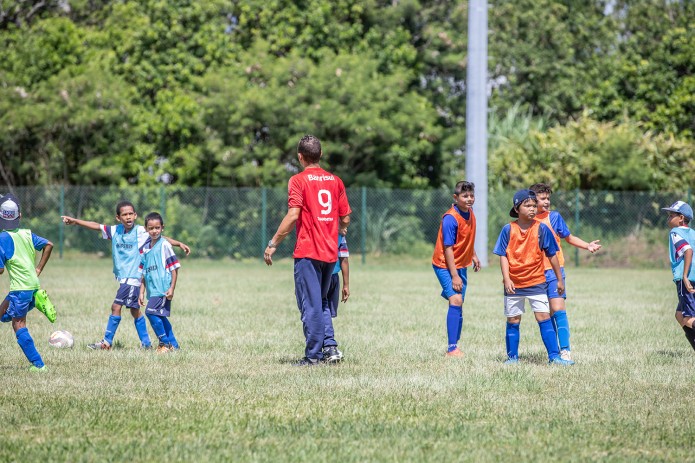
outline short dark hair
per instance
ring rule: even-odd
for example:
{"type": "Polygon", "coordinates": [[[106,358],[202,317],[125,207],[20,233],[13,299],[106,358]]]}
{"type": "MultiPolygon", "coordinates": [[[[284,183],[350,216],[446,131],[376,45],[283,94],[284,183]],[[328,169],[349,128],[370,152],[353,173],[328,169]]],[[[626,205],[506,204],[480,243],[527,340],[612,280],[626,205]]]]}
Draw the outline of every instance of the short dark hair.
{"type": "Polygon", "coordinates": [[[298,153],[302,154],[305,160],[310,163],[314,163],[318,162],[321,156],[322,150],[320,140],[316,137],[312,135],[304,135],[299,142],[297,148],[298,153]]]}
{"type": "Polygon", "coordinates": [[[552,194],[552,189],[550,185],[545,183],[537,183],[528,188],[538,194],[543,193],[552,194]]]}
{"type": "Polygon", "coordinates": [[[474,183],[466,181],[460,181],[456,184],[455,188],[455,192],[454,192],[456,195],[460,194],[465,191],[475,192],[475,187],[474,183]]]}
{"type": "Polygon", "coordinates": [[[148,222],[152,220],[158,220],[162,226],[163,228],[164,224],[163,217],[157,212],[150,212],[145,218],[145,227],[147,227],[148,222]]]}
{"type": "Polygon", "coordinates": [[[130,206],[135,212],[135,208],[134,206],[130,201],[124,200],[119,202],[118,202],[116,206],[116,215],[120,217],[121,210],[122,208],[130,206]]]}

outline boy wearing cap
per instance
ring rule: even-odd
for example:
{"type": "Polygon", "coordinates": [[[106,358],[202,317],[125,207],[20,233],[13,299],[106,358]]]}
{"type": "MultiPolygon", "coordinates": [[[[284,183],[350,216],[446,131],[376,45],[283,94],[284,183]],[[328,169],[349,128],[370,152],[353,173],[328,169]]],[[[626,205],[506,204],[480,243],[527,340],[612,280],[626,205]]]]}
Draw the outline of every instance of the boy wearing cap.
{"type": "MultiPolygon", "coordinates": [[[[535,219],[547,225],[553,233],[558,249],[557,255],[560,267],[563,283],[565,282],[564,257],[561,246],[561,239],[578,248],[587,250],[592,253],[597,252],[601,247],[598,240],[587,242],[576,236],[571,234],[568,226],[559,212],[550,210],[550,198],[552,191],[550,185],[543,183],[537,183],[529,188],[535,192],[537,201],[537,213],[535,219]]],[[[559,295],[557,289],[557,279],[548,258],[544,256],[544,265],[546,280],[548,284],[547,293],[549,300],[551,317],[560,347],[561,357],[566,360],[571,360],[570,331],[565,304],[566,296],[566,291],[559,295]]]]}
{"type": "Polygon", "coordinates": [[[493,253],[499,255],[504,288],[504,309],[507,320],[506,330],[507,364],[518,363],[518,349],[520,337],[519,333],[521,316],[525,312],[524,301],[528,299],[539,326],[541,337],[548,353],[549,364],[571,365],[575,362],[561,358],[557,339],[550,317],[550,309],[546,292],[547,284],[544,270],[543,255],[548,257],[557,280],[557,290],[560,295],[564,292],[564,284],[562,280],[557,255],[557,244],[550,229],[544,224],[536,220],[537,202],[535,194],[532,190],[521,190],[516,192],[513,198],[513,207],[510,211],[510,216],[519,218],[504,226],[497,240],[493,253]]]}
{"type": "Polygon", "coordinates": [[[12,327],[15,333],[18,344],[31,364],[30,371],[45,371],[45,365],[26,326],[26,315],[36,304],[35,296],[40,287],[39,277],[51,255],[53,244],[49,241],[33,233],[28,229],[20,229],[19,224],[21,216],[19,200],[10,193],[0,199],[0,257],[0,275],[7,269],[10,280],[10,291],[0,308],[0,313],[10,315],[12,322],[12,327]],[[37,250],[43,251],[39,263],[35,266],[35,254],[37,250]]]}
{"type": "Polygon", "coordinates": [[[448,310],[446,320],[448,343],[446,357],[462,357],[463,353],[457,346],[460,339],[463,319],[462,308],[467,287],[467,267],[472,264],[475,272],[480,270],[480,262],[475,252],[474,247],[476,228],[476,220],[472,208],[475,201],[474,183],[461,181],[456,184],[453,198],[455,202],[443,216],[438,233],[432,259],[432,265],[436,276],[442,288],[441,296],[448,301],[448,310]]]}
{"type": "Polygon", "coordinates": [[[689,227],[689,223],[693,218],[693,211],[690,205],[682,201],[677,201],[669,207],[662,209],[668,212],[667,224],[670,228],[669,253],[674,284],[675,282],[678,298],[678,303],[675,314],[676,319],[681,326],[691,346],[695,350],[695,330],[693,326],[695,322],[695,276],[693,256],[693,245],[695,245],[695,231],[689,227]]]}

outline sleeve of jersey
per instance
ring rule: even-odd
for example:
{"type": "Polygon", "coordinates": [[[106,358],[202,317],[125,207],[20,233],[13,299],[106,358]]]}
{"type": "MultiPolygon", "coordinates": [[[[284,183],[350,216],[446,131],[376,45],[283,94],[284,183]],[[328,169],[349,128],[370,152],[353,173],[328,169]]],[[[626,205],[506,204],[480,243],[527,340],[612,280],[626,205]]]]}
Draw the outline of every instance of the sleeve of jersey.
{"type": "Polygon", "coordinates": [[[347,242],[345,237],[341,235],[339,240],[339,244],[338,257],[341,258],[345,258],[349,257],[349,252],[347,242]]]}
{"type": "Polygon", "coordinates": [[[348,199],[345,187],[340,179],[339,188],[338,209],[338,213],[339,217],[344,217],[348,215],[352,212],[350,208],[348,199]]]}
{"type": "Polygon", "coordinates": [[[676,233],[671,233],[671,240],[673,244],[675,252],[676,259],[679,260],[683,257],[685,253],[688,249],[692,249],[688,242],[676,233]]]}
{"type": "Polygon", "coordinates": [[[456,241],[458,230],[458,224],[455,218],[448,214],[443,217],[442,222],[442,232],[443,244],[445,247],[452,246],[456,243],[456,241]]]}
{"type": "Polygon", "coordinates": [[[33,245],[36,250],[41,250],[48,244],[48,240],[33,233],[32,234],[32,241],[33,245]]]}
{"type": "Polygon", "coordinates": [[[288,185],[288,208],[301,208],[303,205],[303,198],[301,186],[299,180],[298,176],[294,176],[289,179],[288,185]]]}
{"type": "Polygon", "coordinates": [[[101,234],[102,232],[102,238],[110,240],[114,236],[115,232],[117,226],[109,226],[102,224],[100,224],[101,234]]]}
{"type": "Polygon", "coordinates": [[[502,229],[495,245],[493,252],[495,255],[504,256],[506,255],[508,244],[509,243],[510,225],[506,224],[502,229]]]}
{"type": "Polygon", "coordinates": [[[0,233],[0,268],[5,268],[5,263],[14,253],[14,244],[10,236],[6,233],[0,233]]]}
{"type": "Polygon", "coordinates": [[[563,218],[559,212],[553,211],[551,214],[550,221],[554,231],[561,238],[565,238],[572,234],[563,218]]]}
{"type": "Polygon", "coordinates": [[[559,250],[557,244],[554,237],[553,238],[552,232],[545,224],[541,223],[539,231],[539,245],[544,251],[547,257],[551,257],[555,255],[559,250]]]}
{"type": "Polygon", "coordinates": [[[180,263],[178,259],[173,250],[172,246],[166,241],[163,245],[162,251],[164,263],[165,268],[168,273],[176,269],[180,268],[180,263]]]}
{"type": "Polygon", "coordinates": [[[144,226],[137,226],[136,230],[138,238],[138,247],[140,254],[143,254],[151,240],[151,239],[144,226]]]}

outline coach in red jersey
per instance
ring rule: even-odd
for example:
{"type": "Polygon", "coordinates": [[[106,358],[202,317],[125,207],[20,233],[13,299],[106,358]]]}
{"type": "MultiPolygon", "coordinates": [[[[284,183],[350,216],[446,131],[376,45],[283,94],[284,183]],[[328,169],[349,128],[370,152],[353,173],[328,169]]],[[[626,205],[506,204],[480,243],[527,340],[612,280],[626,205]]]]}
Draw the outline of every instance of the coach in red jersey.
{"type": "Polygon", "coordinates": [[[324,170],[318,165],[322,154],[321,144],[317,136],[307,135],[300,140],[297,148],[299,161],[304,171],[291,177],[288,186],[288,211],[265,250],[264,259],[267,265],[272,265],[272,257],[277,247],[292,230],[295,225],[297,238],[293,256],[294,264],[295,294],[300,312],[306,341],[305,356],[297,362],[297,366],[312,366],[322,361],[336,362],[343,358],[335,346],[324,346],[326,325],[332,323],[330,313],[323,314],[322,300],[327,295],[333,269],[338,257],[338,233],[346,231],[351,211],[343,182],[339,177],[324,170]]]}

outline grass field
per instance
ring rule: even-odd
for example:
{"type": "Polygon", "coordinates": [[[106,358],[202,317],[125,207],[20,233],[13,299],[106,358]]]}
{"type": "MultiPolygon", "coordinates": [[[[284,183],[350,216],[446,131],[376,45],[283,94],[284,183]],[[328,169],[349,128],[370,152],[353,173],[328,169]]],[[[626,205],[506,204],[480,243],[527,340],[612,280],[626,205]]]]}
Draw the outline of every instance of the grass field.
{"type": "MultiPolygon", "coordinates": [[[[0,461],[332,461],[692,461],[693,421],[691,414],[695,356],[672,316],[676,300],[668,270],[568,269],[568,301],[575,367],[549,367],[533,315],[527,315],[521,326],[521,365],[505,367],[501,277],[495,265],[469,277],[469,291],[464,306],[463,359],[444,358],[446,302],[438,296],[438,286],[428,261],[361,266],[356,258],[352,265],[352,296],[335,321],[337,338],[347,359],[338,366],[295,368],[289,363],[303,355],[303,336],[293,293],[291,262],[285,261],[268,268],[260,264],[184,260],[171,319],[182,349],[166,356],[140,350],[131,317],[125,313],[116,338],[119,348],[108,352],[89,351],[85,345],[102,337],[116,285],[110,275],[110,259],[50,261],[41,281],[60,310],[55,326],[33,310],[27,324],[50,371],[45,374],[31,373],[8,324],[0,329],[0,443],[0,461]],[[75,349],[50,349],[46,340],[54,329],[67,329],[75,335],[75,349]]],[[[6,292],[7,278],[2,276],[0,286],[6,292]]]]}

